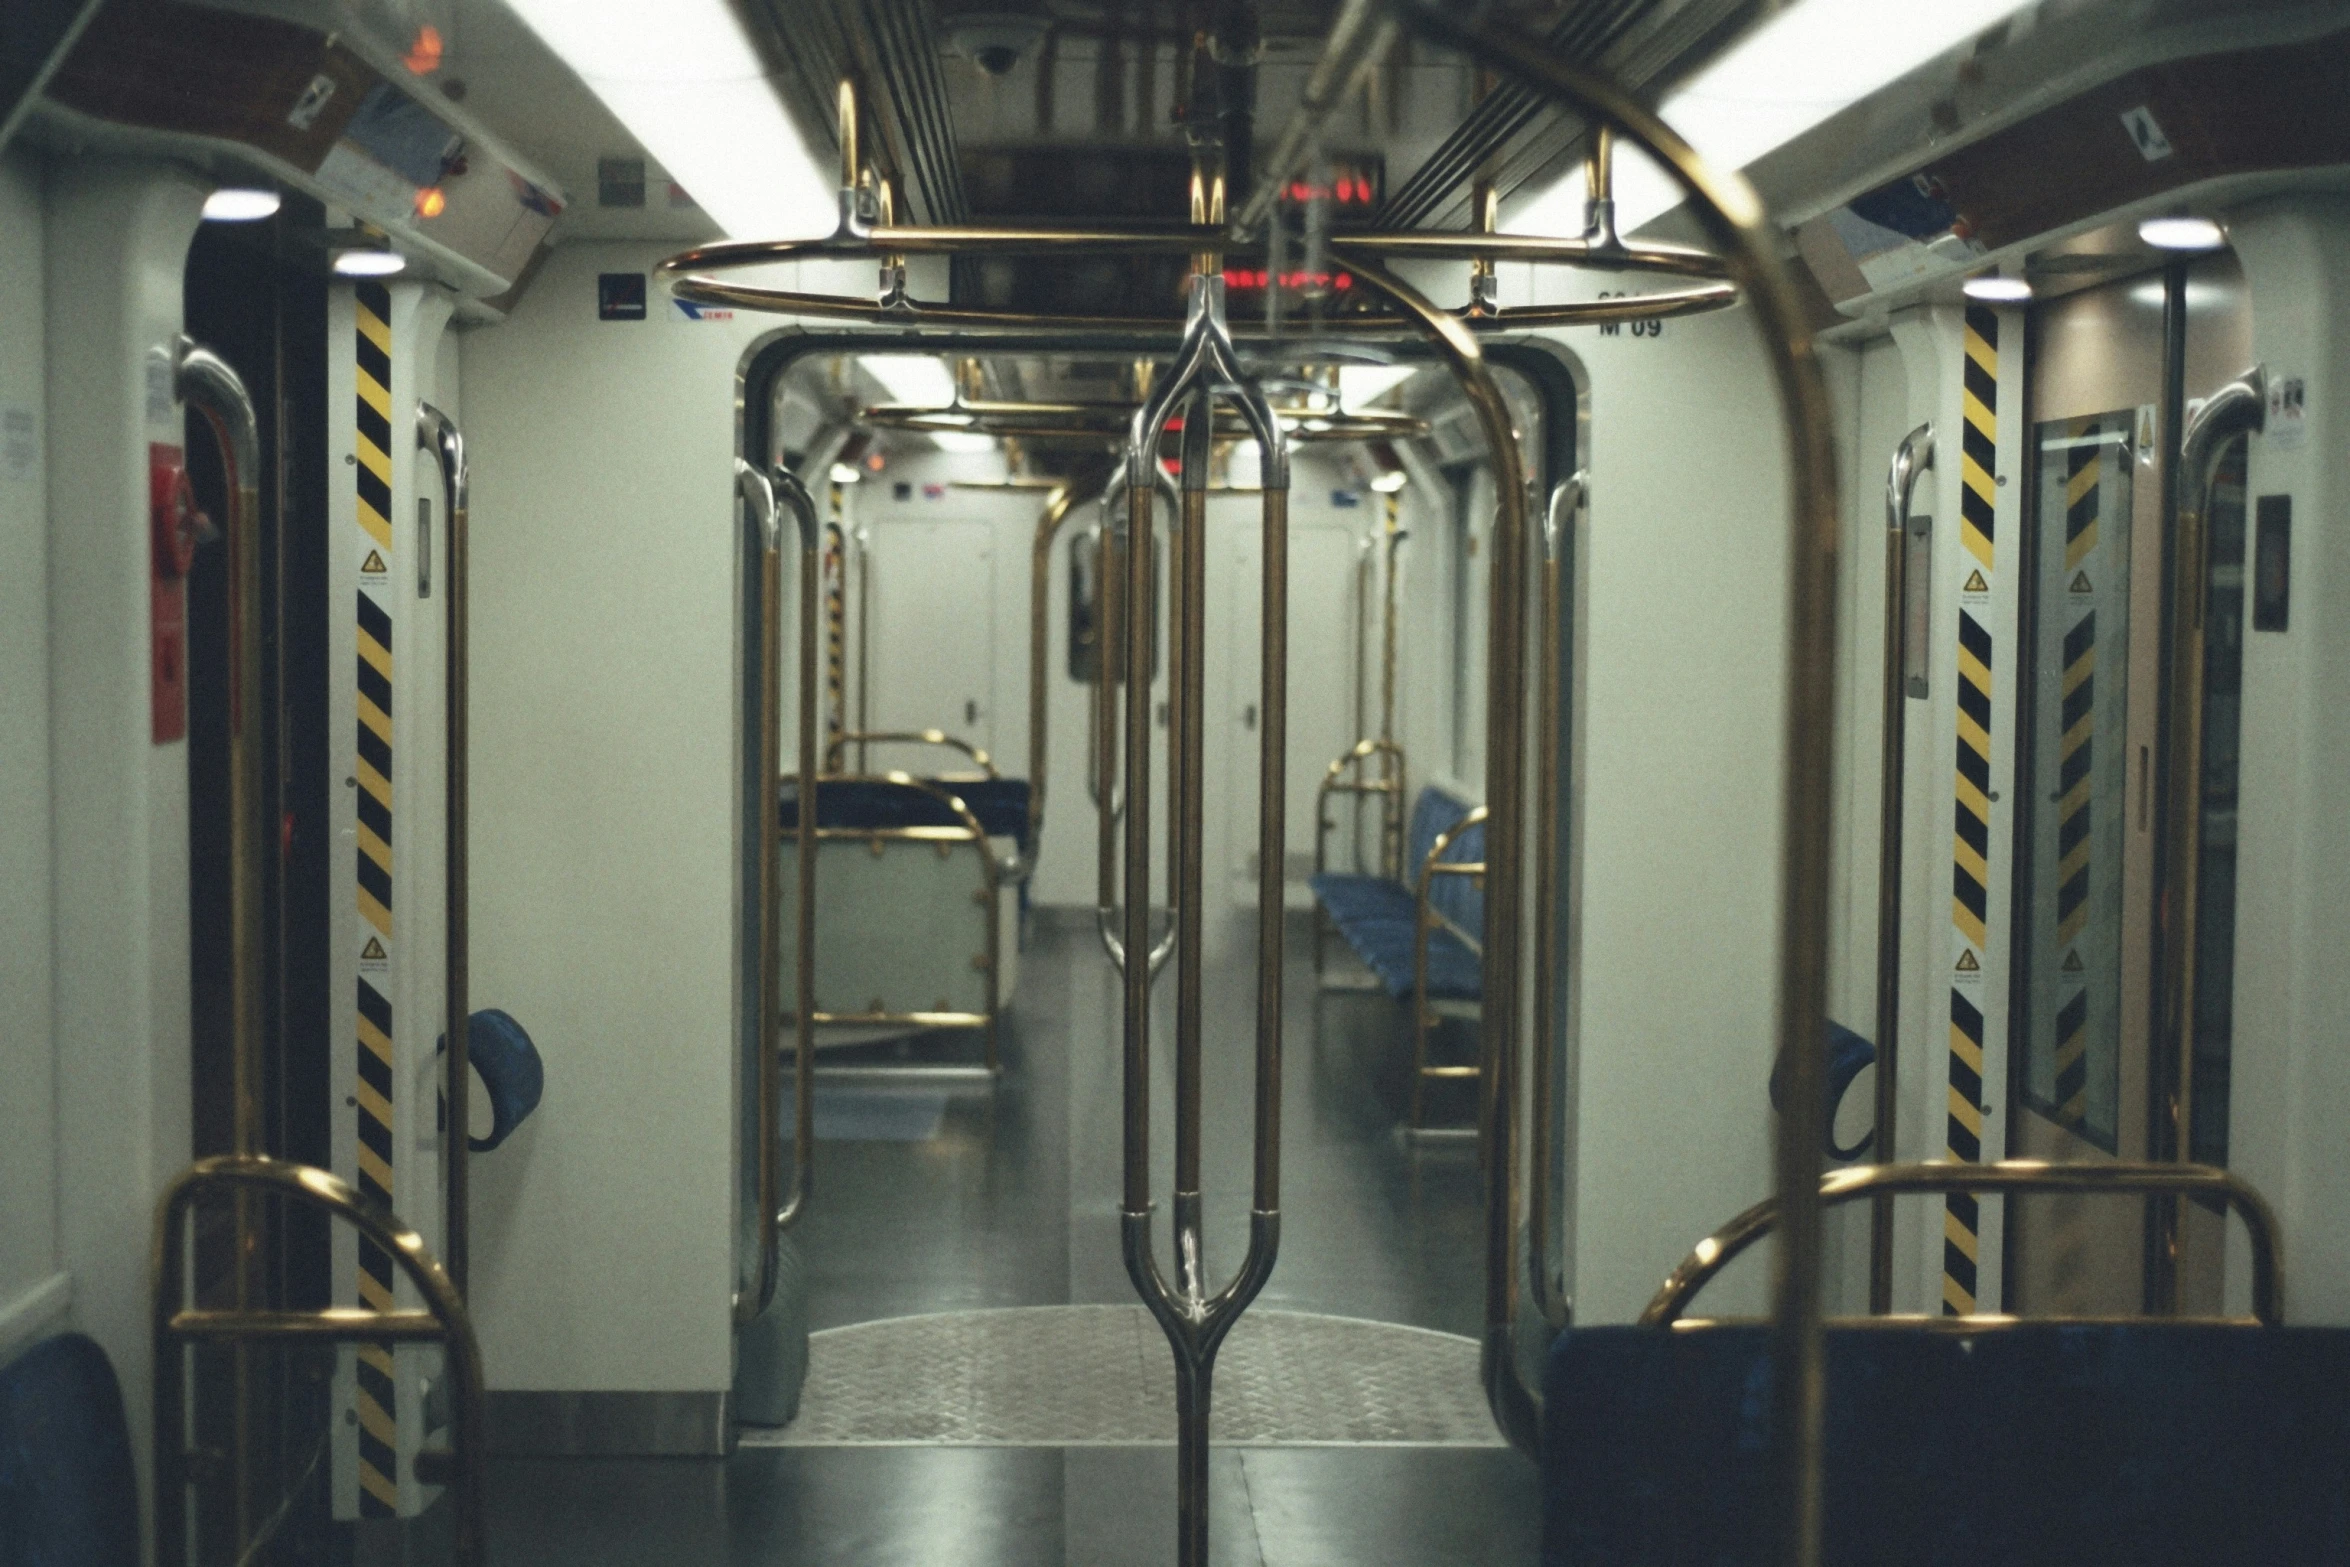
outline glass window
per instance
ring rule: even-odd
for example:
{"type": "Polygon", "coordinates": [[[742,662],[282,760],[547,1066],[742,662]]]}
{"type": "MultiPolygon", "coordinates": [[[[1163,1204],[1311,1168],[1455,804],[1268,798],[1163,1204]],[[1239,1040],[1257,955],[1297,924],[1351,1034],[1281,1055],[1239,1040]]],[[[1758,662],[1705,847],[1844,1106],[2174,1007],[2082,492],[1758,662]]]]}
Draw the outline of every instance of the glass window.
{"type": "Polygon", "coordinates": [[[2031,1107],[2108,1152],[2117,1149],[2121,1007],[2122,862],[2125,830],[2127,652],[2129,644],[2129,563],[2135,410],[2039,425],[2036,535],[2030,592],[2034,655],[2031,671],[2027,907],[2018,962],[2026,1005],[2024,1099],[2031,1107]]]}

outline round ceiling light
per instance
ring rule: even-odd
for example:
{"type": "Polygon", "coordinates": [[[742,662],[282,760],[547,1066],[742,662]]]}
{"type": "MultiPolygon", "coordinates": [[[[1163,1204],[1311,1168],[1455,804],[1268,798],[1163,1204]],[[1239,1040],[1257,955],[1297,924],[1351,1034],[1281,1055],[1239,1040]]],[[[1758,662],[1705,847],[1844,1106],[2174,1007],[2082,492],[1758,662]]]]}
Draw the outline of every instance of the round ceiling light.
{"type": "Polygon", "coordinates": [[[202,214],[203,220],[218,222],[252,222],[272,217],[280,208],[282,198],[277,191],[265,188],[223,187],[212,192],[203,203],[202,214]]]}
{"type": "Polygon", "coordinates": [[[2177,251],[2201,251],[2217,249],[2225,245],[2225,235],[2219,224],[2207,218],[2187,215],[2171,215],[2147,219],[2139,224],[2138,231],[2141,241],[2154,248],[2177,251]]]}
{"type": "Polygon", "coordinates": [[[405,269],[407,260],[396,252],[380,249],[352,249],[336,252],[333,261],[333,269],[338,275],[356,277],[376,277],[397,274],[405,269]]]}
{"type": "Polygon", "coordinates": [[[1993,303],[2011,303],[2024,301],[2032,297],[2033,291],[2029,282],[2021,278],[2009,277],[1993,274],[1966,279],[1961,290],[1970,299],[1993,303]]]}

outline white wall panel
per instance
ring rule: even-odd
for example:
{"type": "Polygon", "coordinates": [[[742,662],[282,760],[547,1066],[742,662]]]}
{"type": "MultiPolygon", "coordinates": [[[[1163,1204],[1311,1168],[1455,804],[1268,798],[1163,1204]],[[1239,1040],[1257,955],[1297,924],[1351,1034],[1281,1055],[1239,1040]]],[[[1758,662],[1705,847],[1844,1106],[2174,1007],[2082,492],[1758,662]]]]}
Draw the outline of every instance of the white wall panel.
{"type": "MultiPolygon", "coordinates": [[[[2276,1205],[2285,1231],[2288,1312],[2296,1323],[2350,1323],[2350,1247],[2342,1243],[2340,1216],[2350,1204],[2350,1160],[2344,1153],[2340,1111],[2350,1100],[2350,1054],[2342,1046],[2350,1006],[2350,721],[2350,390],[2350,202],[2307,197],[2275,200],[2234,216],[2230,234],[2252,288],[2255,351],[2271,382],[2301,380],[2307,417],[2298,439],[2271,431],[2250,441],[2250,496],[2287,495],[2292,501],[2292,573],[2288,630],[2246,634],[2244,657],[2230,1162],[2276,1205]]],[[[2245,1309],[2248,1274],[2239,1237],[2229,1260],[2230,1309],[2245,1309]]]]}
{"type": "Polygon", "coordinates": [[[102,1343],[122,1380],[140,1467],[149,1451],[149,1251],[155,1201],[191,1157],[188,786],[186,745],[152,742],[149,667],[148,444],[183,441],[182,411],[170,398],[170,344],[182,325],[184,259],[204,192],[183,175],[157,167],[85,158],[52,168],[47,194],[46,336],[59,360],[48,380],[50,691],[55,908],[55,1036],[62,1043],[57,1091],[61,1254],[74,1280],[74,1323],[102,1343]]]}
{"type": "MultiPolygon", "coordinates": [[[[1585,613],[1575,691],[1583,743],[1577,969],[1570,990],[1575,1115],[1571,1287],[1578,1322],[1629,1321],[1696,1240],[1769,1189],[1768,1100],[1776,978],[1788,543],[1786,471],[1770,376],[1749,318],[1737,311],[1667,323],[1659,336],[1578,331],[1563,338],[1589,371],[1591,508],[1578,588],[1585,613]]],[[[1735,1269],[1707,1297],[1716,1312],[1760,1305],[1762,1268],[1735,1269]]],[[[1590,290],[1591,280],[1543,280],[1540,288],[1590,290]]],[[[1524,273],[1507,281],[1525,298],[1524,273]]]]}
{"type": "Polygon", "coordinates": [[[0,1270],[0,1360],[54,1317],[64,1294],[58,1249],[54,1077],[48,578],[42,170],[29,156],[14,155],[0,161],[0,1084],[0,1270]]]}
{"type": "Polygon", "coordinates": [[[737,535],[732,478],[736,365],[766,319],[693,323],[655,308],[643,322],[598,321],[597,274],[650,271],[659,246],[596,244],[560,248],[506,323],[466,334],[460,353],[474,478],[472,520],[473,1004],[508,1009],[532,1031],[546,1061],[546,1097],[535,1119],[474,1169],[473,1289],[492,1386],[545,1391],[711,1391],[729,1386],[736,1213],[735,767],[737,535]]]}

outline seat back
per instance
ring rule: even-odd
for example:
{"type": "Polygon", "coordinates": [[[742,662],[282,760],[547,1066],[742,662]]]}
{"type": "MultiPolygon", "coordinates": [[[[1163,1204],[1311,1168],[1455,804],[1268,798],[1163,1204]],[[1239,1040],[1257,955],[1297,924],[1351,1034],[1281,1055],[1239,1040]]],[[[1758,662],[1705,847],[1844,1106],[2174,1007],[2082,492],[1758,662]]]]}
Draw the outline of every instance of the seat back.
{"type": "MultiPolygon", "coordinates": [[[[1975,1567],[1987,1562],[2175,1564],[2350,1561],[2350,1329],[2147,1323],[2045,1322],[1964,1334],[1897,1325],[1832,1329],[1828,1332],[1824,1563],[1975,1567]]],[[[1775,1559],[1769,1525],[1775,1495],[1767,1455],[1770,1367],[1767,1325],[1571,1329],[1555,1343],[1547,1372],[1543,1453],[1545,1567],[1762,1564],[1775,1559]]]]}
{"type": "MultiPolygon", "coordinates": [[[[1468,815],[1471,807],[1433,785],[1424,787],[1415,801],[1410,824],[1405,871],[1408,881],[1416,879],[1437,839],[1468,815]]],[[[1481,878],[1440,874],[1431,878],[1430,901],[1434,909],[1481,944],[1483,939],[1484,896],[1481,878]]],[[[1452,862],[1475,863],[1484,860],[1485,824],[1479,823],[1462,832],[1447,848],[1444,858],[1452,862]]]]}
{"type": "Polygon", "coordinates": [[[0,1563],[17,1567],[139,1567],[139,1501],[121,1390],[104,1352],[87,1336],[65,1333],[40,1342],[0,1370],[0,1563]]]}

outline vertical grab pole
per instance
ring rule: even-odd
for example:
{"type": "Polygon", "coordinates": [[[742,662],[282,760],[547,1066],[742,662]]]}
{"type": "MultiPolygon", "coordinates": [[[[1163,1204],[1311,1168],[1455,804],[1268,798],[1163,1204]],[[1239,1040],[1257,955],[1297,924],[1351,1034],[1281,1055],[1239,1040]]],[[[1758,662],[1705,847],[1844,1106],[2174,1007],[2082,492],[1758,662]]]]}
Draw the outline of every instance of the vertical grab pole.
{"type": "MultiPolygon", "coordinates": [[[[800,533],[798,700],[797,706],[798,802],[795,825],[796,883],[795,957],[794,1168],[791,1196],[773,1213],[772,1231],[787,1229],[803,1215],[812,1184],[816,929],[815,922],[818,769],[816,644],[820,605],[823,531],[814,499],[797,475],[778,463],[769,475],[776,499],[794,514],[800,533]]],[[[768,843],[776,839],[771,806],[762,833],[768,843]]],[[[779,1008],[770,1003],[767,1014],[780,1027],[779,1008]]],[[[765,787],[772,802],[775,775],[770,770],[765,787]]],[[[770,658],[768,679],[774,681],[775,659],[770,658]]],[[[764,1054],[772,1061],[777,1051],[770,1047],[764,1054]]],[[[776,553],[780,557],[780,517],[776,553]]]]}
{"type": "MultiPolygon", "coordinates": [[[[2265,428],[2265,372],[2257,365],[2220,387],[2186,420],[2178,443],[2177,485],[2168,564],[2171,598],[2164,615],[2170,642],[2166,687],[2163,837],[2158,856],[2158,906],[2165,910],[2160,930],[2156,1081],[2170,1089],[2151,1152],[2165,1163],[2190,1159],[2196,995],[2196,929],[2199,914],[2205,708],[2206,615],[2210,567],[2209,515],[2218,458],[2230,436],[2265,428]]],[[[2148,1311],[2169,1316],[2178,1310],[2178,1271],[2183,1249],[2183,1199],[2173,1192],[2155,1200],[2148,1311]]]]}
{"type": "MultiPolygon", "coordinates": [[[[780,1204],[778,1103],[780,1083],[779,835],[776,822],[776,787],[780,772],[781,535],[773,483],[767,475],[738,457],[735,467],[737,493],[751,514],[759,573],[756,637],[758,720],[751,770],[749,830],[756,833],[754,962],[757,974],[753,1048],[755,1210],[759,1216],[753,1284],[733,1297],[735,1322],[748,1323],[766,1309],[776,1288],[778,1240],[773,1218],[780,1204]]],[[[811,808],[804,787],[797,809],[805,817],[811,808]]]]}
{"type": "MultiPolygon", "coordinates": [[[[1131,544],[1113,512],[1119,498],[1128,494],[1128,466],[1122,458],[1107,479],[1102,496],[1104,513],[1098,571],[1101,602],[1094,714],[1093,796],[1097,809],[1097,933],[1112,966],[1122,970],[1127,948],[1116,931],[1118,902],[1117,825],[1122,807],[1117,788],[1120,762],[1118,734],[1119,692],[1113,669],[1122,676],[1128,595],[1123,563],[1131,544]]],[[[1154,641],[1157,601],[1155,555],[1142,563],[1149,584],[1143,600],[1145,646],[1154,641]]],[[[1154,979],[1173,953],[1176,934],[1172,917],[1167,931],[1149,953],[1149,968],[1154,979]]],[[[1179,512],[1181,492],[1154,466],[1156,486],[1169,491],[1179,512]]],[[[1143,684],[1146,696],[1150,683],[1147,660],[1143,684]]]]}
{"type": "Polygon", "coordinates": [[[1128,1274],[1169,1340],[1177,1376],[1179,1565],[1204,1567],[1208,1559],[1208,1429],[1214,1360],[1223,1339],[1270,1275],[1278,1252],[1283,928],[1286,807],[1287,452],[1271,406],[1243,371],[1224,322],[1222,276],[1203,271],[1193,277],[1185,336],[1167,376],[1135,416],[1127,456],[1128,542],[1127,690],[1124,951],[1148,950],[1150,885],[1149,712],[1150,596],[1152,458],[1177,407],[1185,406],[1183,521],[1175,570],[1181,645],[1170,672],[1181,710],[1171,729],[1171,805],[1180,818],[1174,892],[1178,978],[1174,1281],[1163,1274],[1153,1245],[1149,1169],[1151,963],[1124,963],[1124,1146],[1122,1236],[1128,1274]],[[1262,451],[1263,557],[1259,860],[1253,1195],[1248,1249],[1234,1278],[1212,1295],[1204,1275],[1199,1194],[1202,867],[1199,854],[1202,795],[1206,453],[1212,398],[1221,391],[1237,403],[1262,451]]]}
{"type": "Polygon", "coordinates": [[[1400,755],[1394,744],[1395,709],[1398,660],[1398,551],[1405,535],[1400,526],[1400,490],[1386,493],[1384,511],[1381,704],[1379,738],[1381,742],[1381,782],[1389,787],[1382,797],[1381,874],[1400,882],[1405,874],[1403,862],[1406,835],[1407,787],[1400,755]]]}
{"type": "MultiPolygon", "coordinates": [[[[1896,448],[1888,475],[1881,711],[1880,843],[1875,1024],[1877,1054],[1871,1163],[1888,1164],[1896,1160],[1903,853],[1904,848],[1908,534],[1912,494],[1919,474],[1934,465],[1933,426],[1926,422],[1909,433],[1896,448]]],[[[1892,1310],[1894,1227],[1893,1195],[1882,1192],[1871,1199],[1870,1250],[1870,1312],[1880,1316],[1892,1310]]]]}
{"type": "Polygon", "coordinates": [[[1562,580],[1574,525],[1587,493],[1587,476],[1579,472],[1553,489],[1543,524],[1537,631],[1534,883],[1534,948],[1536,965],[1531,995],[1533,1055],[1529,1072],[1528,1189],[1528,1271],[1535,1308],[1553,1331],[1567,1327],[1570,1309],[1554,1275],[1552,1202],[1556,1115],[1555,1062],[1558,1049],[1555,1018],[1557,958],[1561,720],[1562,580]]]}
{"type": "Polygon", "coordinates": [[[444,1226],[441,1261],[460,1296],[466,1291],[469,1272],[469,678],[469,468],[462,431],[449,416],[430,403],[417,404],[417,447],[434,454],[443,482],[445,557],[445,893],[444,1226]]]}
{"type": "MultiPolygon", "coordinates": [[[[1572,65],[1521,31],[1430,0],[1387,0],[1414,32],[1509,73],[1546,99],[1565,103],[1629,136],[1674,178],[1708,234],[1725,252],[1742,297],[1751,302],[1780,393],[1789,456],[1788,691],[1785,710],[1776,1043],[1786,1068],[1787,1106],[1775,1130],[1775,1175],[1784,1223],[1774,1255],[1770,1464],[1779,1507],[1768,1542],[1775,1558],[1794,1567],[1815,1567],[1821,1548],[1824,1375],[1821,1196],[1830,815],[1826,781],[1831,775],[1839,528],[1830,406],[1802,304],[1778,252],[1779,238],[1758,195],[1741,178],[1715,172],[1678,134],[1606,78],[1572,65]]],[[[1499,1287],[1501,1342],[1493,1341],[1494,1301],[1489,1293],[1488,1391],[1504,1430],[1517,1439],[1536,1404],[1507,1355],[1513,1278],[1490,1264],[1515,1239],[1507,1133],[1516,1105],[1487,1078],[1489,1177],[1489,1292],[1499,1287]]],[[[1502,478],[1516,474],[1514,441],[1473,337],[1391,280],[1379,289],[1420,319],[1480,409],[1502,478]]],[[[1505,904],[1501,935],[1512,933],[1516,911],[1488,875],[1488,951],[1508,950],[1495,933],[1494,905],[1505,904]]],[[[1514,878],[1515,823],[1501,822],[1502,842],[1489,838],[1489,861],[1514,878]]],[[[1496,734],[1489,737],[1489,802],[1496,783],[1511,783],[1496,734]]],[[[1515,1036],[1501,1034],[1488,1001],[1488,1053],[1515,1049],[1515,1036]]],[[[1498,678],[1490,692],[1498,716],[1507,708],[1498,678]]],[[[1502,518],[1515,505],[1503,483],[1502,518]]],[[[1341,260],[1370,280],[1341,247],[1341,260]]],[[[1497,982],[1488,956],[1488,994],[1497,982]]]]}
{"type": "MultiPolygon", "coordinates": [[[[229,513],[223,530],[228,554],[229,664],[228,824],[232,1149],[238,1157],[264,1154],[263,1116],[265,947],[263,917],[266,857],[272,842],[264,815],[261,700],[263,663],[259,521],[260,444],[258,414],[246,385],[226,360],[182,336],[175,345],[174,390],[179,398],[204,418],[222,457],[229,513]]],[[[234,1357],[236,1451],[233,1480],[238,1539],[249,1539],[257,1500],[253,1493],[253,1380],[247,1347],[238,1345],[234,1357]]],[[[251,1309],[262,1290],[260,1233],[253,1194],[240,1190],[235,1203],[233,1298],[239,1309],[251,1309]]]]}

